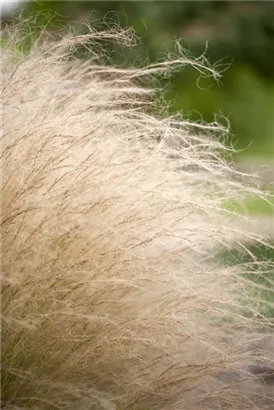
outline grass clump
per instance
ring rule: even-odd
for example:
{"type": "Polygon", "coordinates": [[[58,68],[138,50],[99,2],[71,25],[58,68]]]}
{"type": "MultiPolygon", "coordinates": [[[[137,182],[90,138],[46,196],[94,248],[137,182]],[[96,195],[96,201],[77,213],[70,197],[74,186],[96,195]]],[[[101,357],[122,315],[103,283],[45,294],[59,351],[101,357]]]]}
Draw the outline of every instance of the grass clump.
{"type": "MultiPolygon", "coordinates": [[[[255,191],[239,181],[240,175],[225,162],[221,153],[227,149],[214,137],[224,131],[216,124],[192,124],[182,118],[167,116],[157,98],[153,87],[144,88],[144,80],[160,75],[167,76],[190,61],[182,56],[142,68],[124,69],[105,63],[106,55],[100,44],[101,40],[129,44],[129,31],[91,32],[85,36],[69,35],[56,38],[41,35],[28,54],[13,53],[18,35],[16,27],[7,32],[3,50],[2,119],[3,125],[2,154],[2,405],[4,409],[36,410],[57,409],[67,410],[212,409],[225,407],[233,410],[262,407],[271,409],[273,402],[263,383],[245,366],[254,360],[254,350],[249,346],[251,330],[270,333],[269,321],[234,314],[234,329],[226,319],[232,312],[215,308],[216,304],[235,305],[241,266],[228,267],[211,261],[221,247],[259,238],[236,227],[223,210],[218,197],[205,194],[218,191],[223,198],[231,198],[235,192],[244,196],[255,191]],[[219,375],[231,372],[245,374],[239,379],[224,383],[219,375]],[[88,61],[74,57],[78,47],[89,52],[88,61]],[[151,114],[151,106],[157,114],[151,114]]],[[[192,62],[195,68],[212,73],[212,69],[199,60],[192,62]]],[[[272,359],[267,349],[263,349],[257,360],[272,359]]]]}

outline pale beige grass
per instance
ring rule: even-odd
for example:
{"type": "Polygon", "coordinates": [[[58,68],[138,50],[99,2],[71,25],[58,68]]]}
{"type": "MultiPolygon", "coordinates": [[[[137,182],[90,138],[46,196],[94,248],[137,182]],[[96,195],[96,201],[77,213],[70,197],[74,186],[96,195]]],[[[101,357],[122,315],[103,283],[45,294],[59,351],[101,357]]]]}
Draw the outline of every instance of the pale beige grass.
{"type": "MultiPolygon", "coordinates": [[[[224,131],[216,124],[204,126],[164,115],[161,105],[154,115],[158,103],[153,90],[142,87],[140,80],[159,73],[166,75],[190,61],[180,56],[173,61],[162,62],[140,69],[122,69],[103,63],[105,56],[97,42],[103,38],[128,44],[128,32],[92,33],[86,36],[68,36],[56,42],[39,40],[28,55],[19,55],[13,30],[5,41],[3,52],[2,209],[2,400],[4,409],[80,409],[132,410],[221,408],[236,409],[257,408],[259,401],[266,408],[271,408],[270,398],[265,400],[266,390],[256,394],[250,380],[248,388],[243,390],[233,382],[220,385],[218,374],[229,371],[242,371],[255,357],[272,359],[266,349],[259,356],[249,346],[250,331],[270,333],[271,322],[243,316],[241,301],[246,285],[239,274],[240,266],[230,269],[213,260],[220,247],[236,244],[244,247],[245,239],[264,240],[241,230],[233,223],[233,216],[221,208],[222,200],[252,192],[260,194],[257,188],[241,184],[241,174],[233,170],[222,157],[226,149],[214,135],[224,131]],[[90,61],[76,60],[72,53],[81,45],[90,49],[90,61]]],[[[199,60],[192,63],[197,69],[212,73],[212,69],[199,60]]],[[[253,376],[245,372],[245,379],[253,376]]]]}

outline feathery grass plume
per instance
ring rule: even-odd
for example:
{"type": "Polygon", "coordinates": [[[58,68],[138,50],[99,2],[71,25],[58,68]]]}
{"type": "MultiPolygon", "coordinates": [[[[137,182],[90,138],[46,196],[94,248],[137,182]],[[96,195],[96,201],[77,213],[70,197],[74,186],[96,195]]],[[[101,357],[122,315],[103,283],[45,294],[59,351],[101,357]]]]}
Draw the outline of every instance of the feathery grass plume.
{"type": "MultiPolygon", "coordinates": [[[[159,409],[238,409],[269,408],[273,405],[268,388],[249,366],[271,360],[271,350],[261,343],[261,350],[251,345],[254,339],[269,336],[271,322],[252,314],[251,305],[240,302],[249,297],[240,267],[225,267],[214,258],[219,249],[235,243],[243,247],[246,240],[263,240],[240,229],[233,221],[233,213],[223,210],[222,201],[240,195],[259,194],[258,189],[241,184],[241,176],[224,161],[223,153],[227,150],[214,135],[223,131],[217,124],[201,125],[165,115],[153,88],[145,88],[143,79],[157,74],[166,75],[190,62],[182,56],[137,69],[124,69],[105,63],[100,38],[128,43],[128,31],[94,32],[84,36],[66,36],[57,41],[40,39],[25,56],[18,52],[16,33],[14,28],[3,41],[2,131],[2,406],[6,409],[68,409],[146,410],[159,409]],[[74,58],[77,47],[86,47],[90,54],[89,61],[74,58]]],[[[215,72],[198,59],[193,66],[206,73],[215,72]]]]}

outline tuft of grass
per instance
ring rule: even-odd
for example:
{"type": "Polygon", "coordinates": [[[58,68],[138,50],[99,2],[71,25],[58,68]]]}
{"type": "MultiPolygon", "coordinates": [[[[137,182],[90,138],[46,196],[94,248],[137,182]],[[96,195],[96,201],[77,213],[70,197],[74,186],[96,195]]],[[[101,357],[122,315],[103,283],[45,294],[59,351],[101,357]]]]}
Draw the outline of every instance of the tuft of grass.
{"type": "MultiPolygon", "coordinates": [[[[8,33],[3,47],[2,138],[2,333],[1,402],[7,409],[34,410],[60,409],[65,410],[158,410],[166,408],[195,410],[221,408],[237,410],[256,409],[268,399],[264,384],[254,393],[254,376],[246,371],[248,389],[235,388],[235,383],[220,384],[219,374],[246,369],[246,362],[254,360],[250,330],[270,332],[269,321],[232,313],[232,309],[217,309],[216,304],[233,307],[238,301],[237,289],[240,284],[241,265],[228,266],[211,261],[221,244],[228,248],[232,243],[243,244],[247,238],[258,243],[259,238],[234,226],[220,205],[220,198],[231,198],[236,193],[244,198],[257,192],[241,181],[244,176],[225,162],[223,153],[231,151],[216,138],[225,132],[218,124],[191,123],[182,117],[168,115],[157,98],[159,89],[144,86],[145,81],[160,76],[167,77],[192,61],[181,54],[141,68],[121,68],[111,64],[110,57],[102,48],[101,40],[132,46],[131,32],[117,29],[99,33],[91,29],[88,35],[67,35],[55,39],[41,34],[38,42],[33,42],[29,53],[18,53],[16,46],[18,34],[14,26],[8,33]],[[84,49],[89,60],[79,58],[77,51],[84,49]],[[233,315],[234,330],[225,319],[233,315]]],[[[191,62],[196,69],[216,76],[204,58],[191,62]]],[[[272,361],[269,352],[263,347],[258,359],[272,361]]],[[[263,271],[263,264],[258,261],[258,274],[263,271]]]]}

